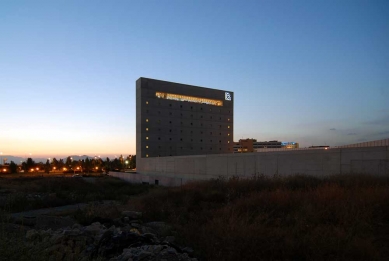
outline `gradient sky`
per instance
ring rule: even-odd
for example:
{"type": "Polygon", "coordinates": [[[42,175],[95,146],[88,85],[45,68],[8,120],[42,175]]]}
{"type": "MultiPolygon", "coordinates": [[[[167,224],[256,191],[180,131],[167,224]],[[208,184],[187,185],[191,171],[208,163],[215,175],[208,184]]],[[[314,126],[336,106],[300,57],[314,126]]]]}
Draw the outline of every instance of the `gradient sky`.
{"type": "Polygon", "coordinates": [[[301,147],[326,144],[331,146],[389,138],[389,1],[358,0],[314,1],[220,1],[161,0],[91,1],[35,1],[1,0],[0,8],[0,152],[10,155],[61,156],[73,154],[102,155],[106,156],[135,154],[135,82],[140,76],[231,91],[235,92],[234,139],[250,138],[299,142],[301,147]]]}

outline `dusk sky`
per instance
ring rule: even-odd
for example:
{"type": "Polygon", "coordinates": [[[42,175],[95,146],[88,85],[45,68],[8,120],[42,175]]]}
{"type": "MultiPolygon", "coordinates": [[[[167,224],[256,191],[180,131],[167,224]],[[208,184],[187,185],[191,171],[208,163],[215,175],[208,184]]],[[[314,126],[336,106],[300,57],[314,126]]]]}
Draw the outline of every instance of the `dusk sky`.
{"type": "Polygon", "coordinates": [[[231,1],[149,0],[103,1],[35,1],[1,0],[0,5],[0,151],[5,155],[24,156],[29,155],[48,157],[78,154],[109,156],[135,154],[135,82],[139,76],[230,91],[234,91],[234,141],[243,138],[255,138],[260,141],[273,140],[300,142],[300,147],[315,145],[328,145],[333,146],[389,138],[389,1],[366,0],[306,1],[231,1]]]}

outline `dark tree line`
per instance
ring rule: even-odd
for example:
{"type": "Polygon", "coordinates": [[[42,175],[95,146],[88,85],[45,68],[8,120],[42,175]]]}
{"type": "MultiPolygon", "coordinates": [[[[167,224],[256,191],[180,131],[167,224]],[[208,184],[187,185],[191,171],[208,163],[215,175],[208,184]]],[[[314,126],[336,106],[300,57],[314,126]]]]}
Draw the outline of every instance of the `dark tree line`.
{"type": "MultiPolygon", "coordinates": [[[[104,160],[98,157],[91,158],[87,158],[82,160],[74,160],[69,156],[65,161],[62,159],[58,160],[55,158],[50,162],[48,159],[45,164],[41,162],[37,163],[31,158],[29,158],[21,164],[21,167],[25,172],[38,171],[44,170],[45,173],[49,173],[51,171],[79,172],[88,173],[92,172],[115,171],[122,171],[126,169],[132,169],[136,168],[136,155],[129,155],[126,157],[121,156],[112,160],[108,157],[104,160]]],[[[11,173],[17,173],[18,166],[12,161],[10,165],[11,173]]]]}

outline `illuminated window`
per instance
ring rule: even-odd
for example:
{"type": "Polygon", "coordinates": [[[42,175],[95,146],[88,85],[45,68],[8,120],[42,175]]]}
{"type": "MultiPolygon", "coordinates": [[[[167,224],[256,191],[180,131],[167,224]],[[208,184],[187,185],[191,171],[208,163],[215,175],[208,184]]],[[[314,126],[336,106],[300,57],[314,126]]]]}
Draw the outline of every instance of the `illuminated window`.
{"type": "Polygon", "coordinates": [[[230,133],[228,133],[228,136],[230,136],[230,133]]]}
{"type": "Polygon", "coordinates": [[[147,122],[150,120],[146,119],[146,123],[147,122]]]}
{"type": "Polygon", "coordinates": [[[230,143],[230,141],[227,142],[230,143]]]}
{"type": "Polygon", "coordinates": [[[227,120],[230,121],[230,119],[227,120]]]}
{"type": "Polygon", "coordinates": [[[148,104],[148,101],[146,101],[146,104],[148,104]]]}
{"type": "Polygon", "coordinates": [[[150,129],[146,128],[146,132],[147,131],[150,129]]]}
{"type": "Polygon", "coordinates": [[[230,126],[227,127],[230,128],[230,126]]]}
{"type": "Polygon", "coordinates": [[[147,155],[146,153],[146,157],[149,157],[148,153],[147,155]]]}
{"type": "MultiPolygon", "coordinates": [[[[157,92],[156,93],[156,97],[164,99],[179,101],[183,101],[196,103],[207,104],[215,106],[223,106],[223,101],[221,100],[217,100],[206,98],[197,97],[184,95],[167,93],[157,92]]],[[[168,105],[171,106],[171,105],[172,104],[168,105]]],[[[193,107],[190,108],[193,109],[193,107]]]]}
{"type": "Polygon", "coordinates": [[[150,137],[146,137],[146,140],[150,139],[148,138],[150,137]]]}
{"type": "Polygon", "coordinates": [[[149,147],[147,144],[146,146],[147,150],[149,147]]]}

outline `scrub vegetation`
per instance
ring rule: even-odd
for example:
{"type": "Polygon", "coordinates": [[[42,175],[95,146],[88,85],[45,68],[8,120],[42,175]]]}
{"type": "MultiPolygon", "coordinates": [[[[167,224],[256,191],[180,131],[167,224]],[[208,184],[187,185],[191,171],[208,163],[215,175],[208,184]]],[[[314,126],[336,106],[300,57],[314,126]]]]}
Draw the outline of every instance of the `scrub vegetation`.
{"type": "Polygon", "coordinates": [[[227,180],[221,179],[189,184],[179,188],[171,188],[163,190],[154,190],[138,199],[134,204],[148,220],[163,220],[175,225],[183,243],[194,247],[197,255],[205,260],[385,260],[389,255],[389,179],[362,175],[335,176],[323,179],[300,175],[282,178],[255,177],[251,180],[234,178],[227,180]]]}
{"type": "Polygon", "coordinates": [[[6,212],[12,213],[26,211],[35,209],[55,207],[79,203],[85,203],[93,201],[108,200],[117,200],[122,202],[126,202],[130,196],[146,192],[150,189],[146,186],[129,184],[116,178],[106,176],[104,177],[86,178],[44,177],[16,178],[12,179],[8,178],[4,178],[0,179],[0,209],[6,212]]]}
{"type": "MultiPolygon", "coordinates": [[[[117,219],[122,210],[134,210],[143,212],[143,221],[163,221],[171,224],[175,232],[177,244],[188,246],[194,249],[194,256],[201,260],[386,260],[389,255],[389,179],[384,177],[376,177],[365,175],[339,175],[322,179],[301,175],[288,177],[274,177],[270,178],[259,176],[248,179],[235,178],[196,182],[173,188],[157,187],[141,185],[132,185],[111,177],[96,178],[94,182],[88,182],[80,178],[34,178],[0,179],[0,188],[2,205],[0,209],[0,252],[7,256],[31,257],[28,246],[24,239],[24,228],[8,230],[7,213],[23,211],[31,209],[107,199],[117,200],[123,203],[117,207],[101,208],[92,207],[75,212],[74,217],[80,224],[87,225],[97,219],[117,219]]],[[[36,260],[47,258],[42,255],[36,260]]]]}

